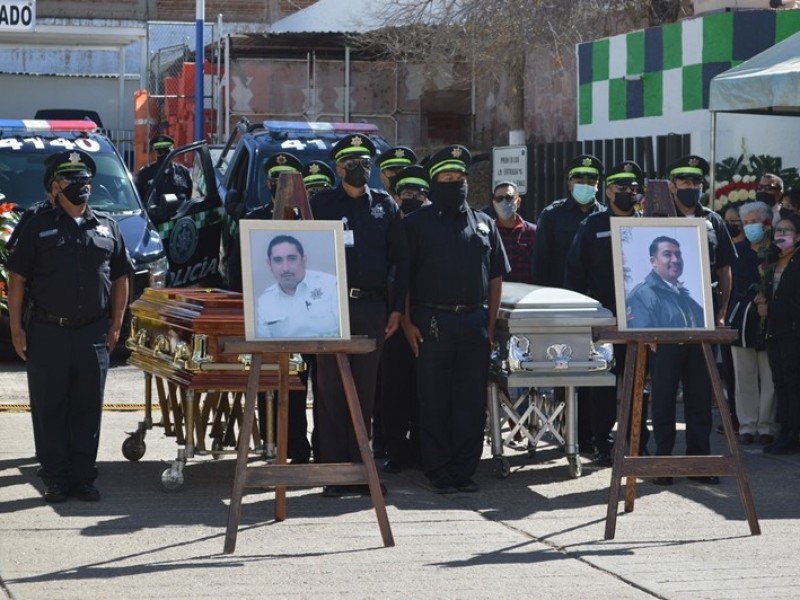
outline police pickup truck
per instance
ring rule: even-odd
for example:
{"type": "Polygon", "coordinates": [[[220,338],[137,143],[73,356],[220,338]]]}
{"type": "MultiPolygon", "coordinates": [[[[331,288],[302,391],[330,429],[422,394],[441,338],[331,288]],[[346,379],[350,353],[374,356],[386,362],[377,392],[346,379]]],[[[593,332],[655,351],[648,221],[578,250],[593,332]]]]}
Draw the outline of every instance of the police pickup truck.
{"type": "MultiPolygon", "coordinates": [[[[47,198],[43,180],[45,159],[49,154],[76,149],[89,153],[95,161],[97,170],[89,202],[92,208],[106,212],[117,221],[135,267],[131,289],[133,298],[138,297],[147,286],[160,287],[165,285],[168,265],[162,241],[146,213],[132,183],[130,174],[116,148],[106,137],[96,131],[96,123],[86,120],[0,120],[0,191],[8,202],[13,203],[19,212],[47,198]]],[[[0,314],[0,346],[6,349],[10,344],[7,314],[0,314]]]]}
{"type": "MultiPolygon", "coordinates": [[[[238,228],[238,220],[245,214],[270,202],[271,198],[265,180],[264,164],[272,154],[282,151],[292,153],[305,164],[312,160],[323,160],[335,167],[329,156],[330,149],[344,136],[354,134],[367,135],[374,143],[379,154],[390,148],[390,144],[381,136],[376,125],[368,123],[337,123],[269,120],[252,124],[244,117],[237,125],[214,162],[218,190],[225,212],[220,251],[220,272],[224,279],[227,273],[225,260],[230,246],[238,228]]],[[[382,189],[378,170],[373,168],[369,186],[382,189]]]]}

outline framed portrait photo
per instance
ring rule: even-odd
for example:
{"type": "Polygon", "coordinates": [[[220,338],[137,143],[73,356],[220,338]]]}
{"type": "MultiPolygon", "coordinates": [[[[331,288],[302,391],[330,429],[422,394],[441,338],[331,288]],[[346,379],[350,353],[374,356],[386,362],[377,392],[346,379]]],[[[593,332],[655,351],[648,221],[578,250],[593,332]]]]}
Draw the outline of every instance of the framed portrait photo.
{"type": "Polygon", "coordinates": [[[701,218],[667,217],[636,218],[632,217],[613,217],[611,221],[612,249],[614,264],[614,278],[619,330],[669,330],[702,329],[711,330],[715,328],[710,276],[706,221],[701,218]]]}
{"type": "Polygon", "coordinates": [[[241,245],[245,339],[250,341],[350,339],[343,223],[338,221],[241,220],[239,224],[241,245]]]}

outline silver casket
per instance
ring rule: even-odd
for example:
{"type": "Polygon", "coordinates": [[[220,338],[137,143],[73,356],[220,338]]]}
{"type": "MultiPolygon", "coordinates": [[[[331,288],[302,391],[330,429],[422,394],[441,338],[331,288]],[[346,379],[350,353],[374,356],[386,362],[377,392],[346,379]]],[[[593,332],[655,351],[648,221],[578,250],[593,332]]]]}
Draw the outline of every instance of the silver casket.
{"type": "Polygon", "coordinates": [[[499,315],[495,331],[495,342],[490,371],[489,417],[493,456],[500,461],[499,469],[502,477],[510,473],[509,463],[503,456],[503,444],[522,433],[527,439],[529,457],[533,454],[543,435],[549,433],[558,443],[563,444],[572,476],[577,477],[582,473],[577,444],[577,405],[575,388],[587,386],[614,386],[617,378],[609,371],[613,365],[613,347],[609,344],[595,345],[592,340],[592,328],[598,326],[612,326],[617,322],[612,313],[593,298],[568,290],[517,283],[503,283],[499,315]],[[501,429],[504,422],[509,422],[512,426],[507,438],[502,438],[501,429]],[[527,390],[517,397],[510,397],[508,390],[517,388],[527,390]],[[562,394],[541,388],[566,388],[562,394]]]}

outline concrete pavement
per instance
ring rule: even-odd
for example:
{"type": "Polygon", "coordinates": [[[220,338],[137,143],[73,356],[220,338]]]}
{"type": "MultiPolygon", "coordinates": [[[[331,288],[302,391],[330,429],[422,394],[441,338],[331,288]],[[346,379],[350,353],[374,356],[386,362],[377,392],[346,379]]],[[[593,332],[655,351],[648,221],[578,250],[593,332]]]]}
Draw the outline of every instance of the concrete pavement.
{"type": "MultiPolygon", "coordinates": [[[[505,480],[495,477],[488,447],[476,478],[481,487],[480,493],[439,496],[429,491],[417,470],[382,477],[388,488],[387,508],[397,546],[384,549],[369,498],[321,498],[318,489],[291,490],[288,495],[288,519],[278,524],[272,520],[272,493],[249,493],[245,498],[235,555],[222,554],[234,459],[201,457],[187,466],[185,486],[175,493],[163,492],[157,477],[165,462],[175,457],[177,445],[157,428],[147,436],[147,454],[136,464],[121,456],[120,445],[142,415],[129,412],[105,412],[99,459],[101,503],[44,504],[36,471],[29,413],[0,411],[0,596],[19,600],[61,598],[437,598],[727,598],[799,598],[800,578],[795,570],[800,543],[800,455],[777,457],[762,454],[759,446],[746,447],[744,454],[763,534],[751,537],[733,479],[724,478],[720,486],[702,486],[680,479],[669,489],[641,482],[634,513],[619,515],[615,540],[603,541],[603,536],[610,471],[585,464],[583,477],[570,480],[566,461],[558,448],[542,447],[533,459],[511,451],[512,475],[505,480]]],[[[113,396],[141,403],[140,387],[118,383],[137,374],[118,366],[109,378],[113,396]]],[[[0,385],[25,376],[1,364],[0,385]]],[[[725,439],[714,433],[712,442],[721,450],[725,439]]]]}

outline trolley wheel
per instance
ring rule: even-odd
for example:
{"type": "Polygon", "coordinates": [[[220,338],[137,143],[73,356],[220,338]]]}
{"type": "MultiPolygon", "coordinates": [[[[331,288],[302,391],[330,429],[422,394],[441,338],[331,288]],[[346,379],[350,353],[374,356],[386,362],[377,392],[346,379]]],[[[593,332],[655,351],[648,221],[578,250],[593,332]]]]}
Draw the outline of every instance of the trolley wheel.
{"type": "Polygon", "coordinates": [[[509,460],[505,457],[496,457],[496,473],[499,477],[503,478],[507,478],[510,474],[511,470],[509,460]]]}
{"type": "Polygon", "coordinates": [[[167,466],[160,472],[160,481],[164,490],[171,492],[177,491],[184,485],[184,477],[182,473],[174,473],[172,466],[167,466]]]}
{"type": "Polygon", "coordinates": [[[211,454],[213,459],[216,460],[220,459],[222,456],[223,446],[222,442],[219,438],[215,438],[212,442],[211,449],[211,454]]]}
{"type": "Polygon", "coordinates": [[[579,455],[573,456],[568,456],[569,468],[569,473],[572,478],[577,478],[581,476],[582,472],[582,465],[579,455]]]}
{"type": "Polygon", "coordinates": [[[122,445],[122,453],[125,458],[130,461],[135,462],[141,459],[144,455],[146,451],[146,445],[143,439],[139,439],[136,435],[132,435],[125,439],[122,445]]]}

